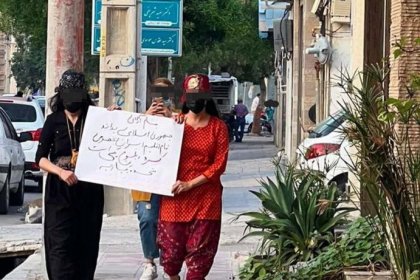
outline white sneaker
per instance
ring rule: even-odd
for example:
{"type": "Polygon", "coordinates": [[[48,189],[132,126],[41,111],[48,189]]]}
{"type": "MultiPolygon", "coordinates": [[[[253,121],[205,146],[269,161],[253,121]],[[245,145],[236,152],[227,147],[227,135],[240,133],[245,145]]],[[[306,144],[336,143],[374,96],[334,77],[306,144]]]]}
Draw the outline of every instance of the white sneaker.
{"type": "Polygon", "coordinates": [[[149,263],[147,263],[143,265],[144,269],[143,270],[142,276],[141,276],[140,280],[152,280],[157,278],[158,277],[156,265],[149,263]]]}

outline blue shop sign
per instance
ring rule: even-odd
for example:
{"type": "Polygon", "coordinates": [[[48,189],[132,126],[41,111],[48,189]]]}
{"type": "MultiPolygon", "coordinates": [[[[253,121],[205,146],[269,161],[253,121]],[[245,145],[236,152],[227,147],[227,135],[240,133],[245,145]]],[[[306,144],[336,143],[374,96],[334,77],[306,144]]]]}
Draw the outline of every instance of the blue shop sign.
{"type": "Polygon", "coordinates": [[[142,18],[141,22],[143,27],[152,27],[175,28],[179,28],[181,25],[182,17],[181,13],[182,9],[181,1],[179,0],[164,1],[164,0],[159,1],[151,0],[142,0],[142,18]]]}
{"type": "Polygon", "coordinates": [[[142,55],[153,56],[182,56],[182,32],[178,29],[149,28],[142,28],[141,41],[141,51],[142,55]]]}

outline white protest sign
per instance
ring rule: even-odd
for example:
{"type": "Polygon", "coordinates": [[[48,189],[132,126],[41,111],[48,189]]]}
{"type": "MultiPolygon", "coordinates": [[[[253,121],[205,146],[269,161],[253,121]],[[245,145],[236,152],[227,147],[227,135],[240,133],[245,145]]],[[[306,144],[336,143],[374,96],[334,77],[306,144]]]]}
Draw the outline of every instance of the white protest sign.
{"type": "Polygon", "coordinates": [[[123,111],[109,111],[105,109],[91,106],[86,117],[75,173],[79,180],[89,182],[129,189],[138,190],[172,196],[171,189],[176,180],[180,155],[184,125],[176,124],[172,119],[163,117],[145,115],[123,111]]]}

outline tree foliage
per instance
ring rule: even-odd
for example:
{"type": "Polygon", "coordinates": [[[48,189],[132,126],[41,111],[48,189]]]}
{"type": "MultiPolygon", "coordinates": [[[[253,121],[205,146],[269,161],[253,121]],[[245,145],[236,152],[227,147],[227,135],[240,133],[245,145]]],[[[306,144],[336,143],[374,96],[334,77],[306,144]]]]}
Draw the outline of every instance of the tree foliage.
{"type": "Polygon", "coordinates": [[[45,60],[47,25],[46,17],[47,11],[47,0],[27,0],[23,1],[3,0],[0,3],[0,31],[12,36],[15,38],[18,49],[12,60],[12,72],[19,88],[29,88],[34,89],[40,87],[44,84],[45,76],[45,60]]]}
{"type": "MultiPolygon", "coordinates": [[[[12,60],[12,73],[16,80],[18,87],[22,89],[26,88],[31,89],[44,88],[46,71],[46,53],[47,31],[48,0],[22,0],[18,1],[12,0],[0,0],[0,31],[5,33],[14,37],[18,48],[12,60]]],[[[88,80],[91,80],[98,75],[99,69],[98,58],[90,55],[90,34],[91,12],[91,1],[86,1],[85,16],[85,70],[88,80]]]]}
{"type": "Polygon", "coordinates": [[[270,42],[261,40],[258,36],[258,2],[254,0],[247,1],[235,0],[210,0],[206,1],[194,0],[184,0],[184,31],[183,45],[184,53],[182,57],[175,60],[175,72],[181,76],[188,73],[197,72],[206,72],[209,65],[214,70],[226,70],[241,80],[260,82],[260,78],[268,76],[272,71],[272,46],[270,42]]]}
{"type": "MultiPolygon", "coordinates": [[[[229,72],[240,80],[259,82],[260,78],[270,75],[272,68],[272,47],[270,42],[261,40],[258,36],[258,0],[184,0],[183,56],[174,60],[175,75],[181,78],[188,73],[206,72],[209,64],[214,71],[224,70],[229,72]]],[[[26,88],[35,89],[44,85],[45,80],[48,0],[0,0],[0,30],[16,38],[18,50],[13,59],[12,72],[20,88],[26,88]]],[[[98,57],[90,55],[90,30],[92,3],[86,0],[85,19],[85,71],[89,80],[96,79],[98,75],[98,57]]]]}

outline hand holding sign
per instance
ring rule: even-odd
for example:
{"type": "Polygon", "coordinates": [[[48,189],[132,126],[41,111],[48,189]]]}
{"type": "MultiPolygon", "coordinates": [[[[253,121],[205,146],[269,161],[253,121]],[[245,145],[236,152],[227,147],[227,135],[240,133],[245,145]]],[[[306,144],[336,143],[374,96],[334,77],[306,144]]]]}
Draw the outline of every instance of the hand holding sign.
{"type": "Polygon", "coordinates": [[[176,179],[184,126],[177,124],[172,120],[168,118],[144,115],[122,111],[110,112],[102,108],[90,107],[87,117],[79,153],[79,157],[75,172],[79,180],[91,182],[118,187],[138,190],[167,195],[171,195],[172,186],[176,179]]]}

